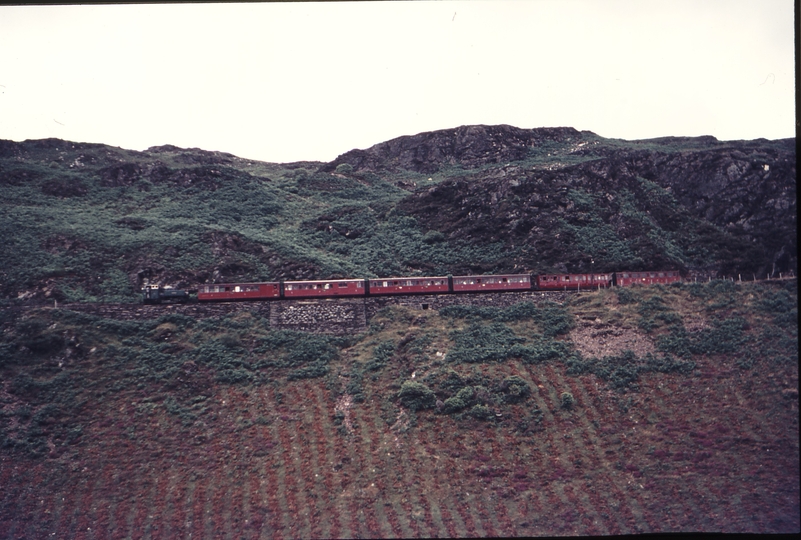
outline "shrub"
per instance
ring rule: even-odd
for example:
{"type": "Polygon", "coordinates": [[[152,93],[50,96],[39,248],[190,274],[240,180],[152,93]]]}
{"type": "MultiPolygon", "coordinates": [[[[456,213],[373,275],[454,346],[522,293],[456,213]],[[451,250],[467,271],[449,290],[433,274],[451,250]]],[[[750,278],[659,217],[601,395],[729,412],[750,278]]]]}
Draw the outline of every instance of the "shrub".
{"type": "Polygon", "coordinates": [[[434,244],[445,241],[445,235],[439,231],[433,230],[428,232],[423,236],[422,241],[426,244],[434,244]]]}
{"type": "Polygon", "coordinates": [[[467,404],[462,400],[455,396],[449,398],[444,401],[442,412],[446,414],[451,414],[462,410],[467,407],[467,404]]]}
{"type": "Polygon", "coordinates": [[[510,376],[503,380],[499,386],[499,390],[503,396],[503,400],[507,403],[518,403],[526,399],[531,393],[531,388],[523,379],[518,376],[510,376]]]}
{"type": "Polygon", "coordinates": [[[372,358],[365,366],[366,369],[372,371],[376,371],[384,367],[389,360],[394,354],[396,349],[394,341],[389,340],[379,343],[374,349],[372,358]]]}
{"type": "Polygon", "coordinates": [[[573,395],[569,392],[563,392],[560,396],[561,407],[564,409],[570,409],[574,406],[575,400],[573,395]]]}
{"type": "Polygon", "coordinates": [[[492,413],[490,409],[486,405],[480,404],[475,404],[470,410],[468,414],[474,418],[481,420],[486,420],[492,417],[492,413]]]}
{"type": "Polygon", "coordinates": [[[288,380],[305,379],[316,378],[324,376],[328,373],[329,369],[327,365],[318,362],[290,372],[287,378],[288,380]]]}
{"type": "Polygon", "coordinates": [[[399,394],[400,401],[408,408],[414,411],[424,409],[433,408],[436,403],[436,398],[434,392],[424,384],[412,381],[405,381],[402,385],[399,394]]]}
{"type": "Polygon", "coordinates": [[[348,163],[342,163],[338,165],[337,165],[335,169],[336,173],[345,175],[350,174],[354,171],[353,166],[348,163]]]}
{"type": "Polygon", "coordinates": [[[615,290],[620,304],[631,304],[637,302],[638,298],[638,295],[630,289],[622,287],[617,287],[615,290]]]}
{"type": "Polygon", "coordinates": [[[448,355],[448,359],[454,362],[477,363],[506,360],[510,355],[512,346],[525,340],[515,335],[509,327],[499,323],[493,323],[489,325],[474,323],[464,330],[452,332],[451,337],[455,340],[455,345],[448,355]]]}

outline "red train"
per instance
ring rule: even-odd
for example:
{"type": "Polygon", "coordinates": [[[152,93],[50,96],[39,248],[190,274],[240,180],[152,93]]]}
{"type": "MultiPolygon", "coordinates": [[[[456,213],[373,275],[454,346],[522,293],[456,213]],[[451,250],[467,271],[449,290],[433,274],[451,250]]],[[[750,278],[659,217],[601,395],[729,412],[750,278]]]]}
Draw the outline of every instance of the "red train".
{"type": "MultiPolygon", "coordinates": [[[[579,274],[546,274],[536,275],[526,274],[423,277],[409,277],[365,279],[286,281],[259,283],[208,284],[200,286],[197,293],[197,299],[202,302],[245,300],[264,300],[294,298],[362,297],[366,296],[490,292],[496,291],[559,290],[571,291],[592,290],[614,286],[646,285],[659,283],[666,284],[682,280],[678,271],[650,271],[579,274]]],[[[151,295],[145,297],[145,303],[156,303],[151,295]]]]}

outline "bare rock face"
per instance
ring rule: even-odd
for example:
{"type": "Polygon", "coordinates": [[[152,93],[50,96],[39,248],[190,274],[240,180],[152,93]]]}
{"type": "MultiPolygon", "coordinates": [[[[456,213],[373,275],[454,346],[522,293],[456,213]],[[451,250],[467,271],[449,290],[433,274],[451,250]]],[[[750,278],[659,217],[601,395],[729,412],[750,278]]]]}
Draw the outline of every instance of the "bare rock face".
{"type": "MultiPolygon", "coordinates": [[[[677,137],[627,142],[603,140],[590,133],[561,128],[549,130],[520,130],[506,126],[477,126],[398,139],[355,154],[366,159],[349,161],[355,167],[389,170],[395,167],[429,173],[436,163],[457,164],[465,172],[433,187],[418,191],[400,203],[398,209],[452,239],[466,239],[476,243],[502,241],[511,248],[526,246],[532,256],[522,264],[559,260],[569,268],[591,270],[591,259],[604,261],[595,269],[612,270],[624,262],[628,267],[685,267],[671,258],[662,232],[670,232],[685,252],[712,253],[717,262],[707,269],[713,274],[742,271],[766,274],[797,269],[796,213],[796,174],[794,141],[718,141],[712,137],[682,138],[677,137]],[[628,248],[612,253],[588,253],[589,234],[605,229],[628,248]],[[489,163],[500,163],[498,167],[486,166],[474,173],[470,170],[489,163]],[[551,152],[562,157],[558,163],[548,161],[551,152]]],[[[338,160],[349,160],[353,155],[345,154],[338,160]]]]}
{"type": "Polygon", "coordinates": [[[356,170],[370,170],[374,171],[403,169],[426,174],[432,173],[447,165],[458,165],[465,168],[474,168],[487,164],[524,160],[528,155],[530,147],[539,145],[547,141],[564,142],[581,138],[581,133],[572,128],[556,128],[522,129],[506,125],[491,126],[477,125],[423,133],[417,135],[401,137],[375,145],[366,150],[354,150],[344,154],[323,168],[323,172],[333,172],[339,164],[348,163],[356,170]]]}

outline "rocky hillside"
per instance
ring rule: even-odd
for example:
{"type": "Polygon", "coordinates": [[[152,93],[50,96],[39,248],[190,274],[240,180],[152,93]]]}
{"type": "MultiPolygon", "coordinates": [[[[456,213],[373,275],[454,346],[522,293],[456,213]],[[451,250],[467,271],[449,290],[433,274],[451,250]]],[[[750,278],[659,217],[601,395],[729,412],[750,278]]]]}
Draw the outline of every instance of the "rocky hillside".
{"type": "Polygon", "coordinates": [[[163,146],[137,152],[107,146],[49,139],[23,142],[0,141],[0,184],[4,193],[0,223],[0,297],[11,300],[134,301],[144,280],[182,287],[215,281],[474,273],[678,268],[688,276],[767,276],[797,270],[795,140],[718,141],[711,137],[621,141],[567,128],[521,129],[509,126],[468,126],[399,138],[344,154],[332,162],[262,163],[219,152],[163,146]]]}

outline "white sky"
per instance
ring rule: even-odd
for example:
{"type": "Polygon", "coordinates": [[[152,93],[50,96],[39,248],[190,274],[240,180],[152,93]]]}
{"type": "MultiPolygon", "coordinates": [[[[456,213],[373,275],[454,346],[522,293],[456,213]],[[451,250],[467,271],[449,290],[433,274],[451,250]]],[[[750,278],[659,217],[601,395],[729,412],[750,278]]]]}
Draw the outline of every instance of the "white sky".
{"type": "Polygon", "coordinates": [[[400,136],[472,124],[508,124],[523,128],[568,126],[619,139],[712,135],[722,140],[795,137],[793,0],[504,0],[494,1],[214,4],[68,6],[0,6],[0,139],[20,140],[53,137],[140,150],[162,144],[217,150],[264,161],[332,160],[340,154],[400,136]]]}

